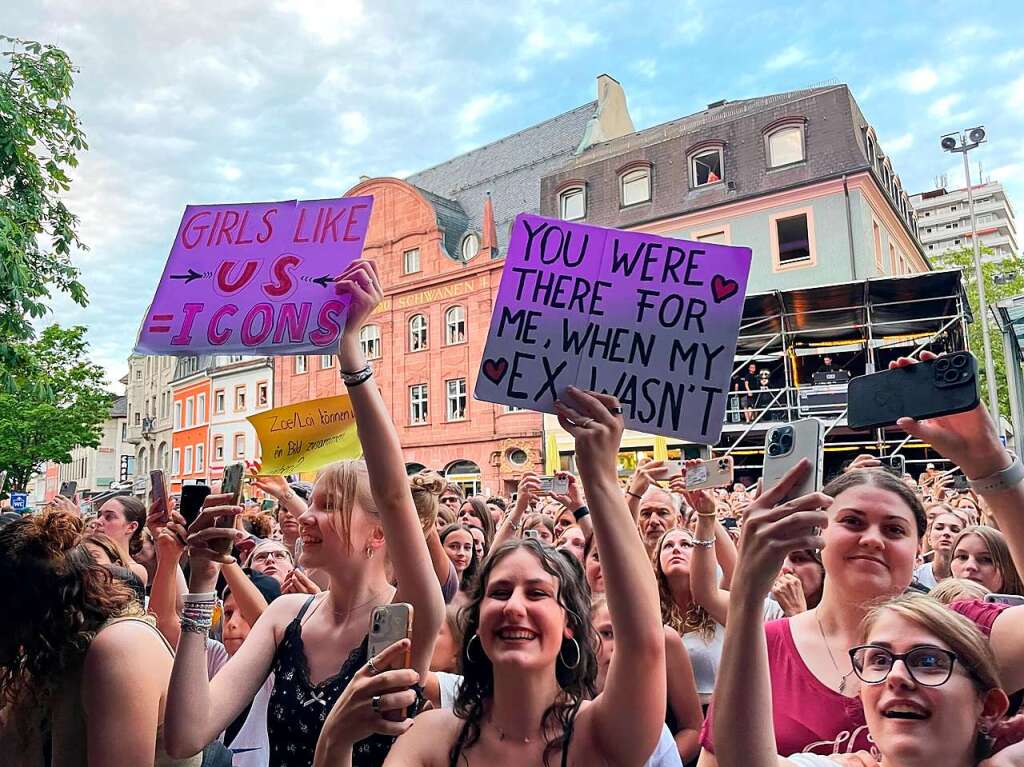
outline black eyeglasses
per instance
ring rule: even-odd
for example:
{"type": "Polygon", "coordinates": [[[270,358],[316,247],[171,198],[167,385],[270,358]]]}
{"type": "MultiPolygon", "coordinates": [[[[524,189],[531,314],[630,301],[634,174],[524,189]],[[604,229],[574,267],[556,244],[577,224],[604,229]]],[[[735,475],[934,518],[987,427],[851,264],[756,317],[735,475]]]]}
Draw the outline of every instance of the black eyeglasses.
{"type": "Polygon", "coordinates": [[[951,676],[957,657],[956,653],[942,648],[924,645],[915,647],[906,653],[895,653],[881,646],[869,644],[852,648],[849,652],[854,672],[863,683],[874,685],[884,682],[892,670],[897,659],[903,661],[911,677],[922,686],[937,687],[946,683],[951,676]]]}

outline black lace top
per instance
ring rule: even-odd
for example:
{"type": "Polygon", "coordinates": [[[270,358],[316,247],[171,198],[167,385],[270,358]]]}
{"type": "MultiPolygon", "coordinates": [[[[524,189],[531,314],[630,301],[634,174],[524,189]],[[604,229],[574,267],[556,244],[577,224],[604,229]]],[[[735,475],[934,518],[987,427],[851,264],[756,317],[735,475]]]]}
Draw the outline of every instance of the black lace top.
{"type": "MultiPolygon", "coordinates": [[[[313,601],[312,595],[288,626],[282,640],[276,649],[273,667],[275,682],[270,698],[267,715],[271,767],[309,767],[313,761],[316,744],[327,715],[357,671],[367,662],[367,638],[352,651],[337,674],[316,685],[311,685],[301,632],[301,621],[313,601]]],[[[382,765],[395,738],[374,735],[356,743],[353,752],[353,767],[372,767],[382,765]]]]}

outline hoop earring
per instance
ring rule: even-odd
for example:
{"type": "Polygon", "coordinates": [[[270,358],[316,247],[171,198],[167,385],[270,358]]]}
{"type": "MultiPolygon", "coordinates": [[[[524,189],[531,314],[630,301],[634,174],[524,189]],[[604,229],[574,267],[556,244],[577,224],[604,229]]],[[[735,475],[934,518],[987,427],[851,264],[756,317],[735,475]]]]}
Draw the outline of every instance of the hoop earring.
{"type": "Polygon", "coordinates": [[[472,658],[470,653],[473,641],[475,640],[479,642],[479,638],[478,634],[474,633],[468,642],[465,649],[464,654],[468,662],[473,663],[479,662],[472,658]]]}
{"type": "Polygon", "coordinates": [[[368,544],[365,549],[364,553],[367,560],[372,559],[374,553],[372,547],[368,544]]]}
{"type": "Polygon", "coordinates": [[[577,657],[574,663],[570,665],[562,656],[562,650],[560,650],[558,657],[566,668],[571,670],[578,667],[582,658],[581,649],[578,642],[574,637],[570,637],[569,639],[573,644],[577,653],[577,657]]]}

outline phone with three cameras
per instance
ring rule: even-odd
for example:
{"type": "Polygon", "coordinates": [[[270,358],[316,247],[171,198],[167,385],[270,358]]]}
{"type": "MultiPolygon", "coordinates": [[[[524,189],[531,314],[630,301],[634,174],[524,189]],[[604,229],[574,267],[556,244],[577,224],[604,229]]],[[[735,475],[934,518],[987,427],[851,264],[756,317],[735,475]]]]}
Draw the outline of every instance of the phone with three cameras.
{"type": "Polygon", "coordinates": [[[803,459],[808,459],[811,464],[811,471],[803,481],[792,488],[782,501],[788,500],[819,491],[822,487],[823,467],[823,447],[824,431],[822,422],[815,418],[808,418],[771,428],[766,434],[763,467],[763,488],[767,490],[779,482],[785,474],[803,459]]]}
{"type": "MultiPolygon", "coordinates": [[[[222,477],[220,492],[231,496],[226,503],[232,506],[239,505],[242,499],[242,486],[245,470],[245,463],[237,462],[225,467],[222,477]]],[[[233,545],[230,539],[211,541],[210,547],[225,554],[229,553],[233,545]]],[[[215,523],[216,527],[231,528],[235,527],[235,517],[227,515],[218,516],[215,523]]]]}
{"type": "Polygon", "coordinates": [[[685,486],[687,490],[707,489],[721,487],[726,487],[733,482],[734,474],[734,464],[732,456],[723,457],[702,461],[698,464],[687,468],[685,474],[685,486]]]}
{"type": "MultiPolygon", "coordinates": [[[[368,637],[368,658],[376,657],[394,643],[407,638],[411,638],[414,612],[413,605],[406,603],[394,603],[377,606],[371,613],[368,637]]],[[[411,661],[410,649],[407,648],[400,663],[389,665],[385,668],[379,668],[379,671],[410,667],[411,661]]],[[[383,718],[395,721],[403,721],[408,713],[403,709],[386,712],[383,718]]]]}
{"type": "Polygon", "coordinates": [[[970,352],[958,352],[915,364],[856,377],[850,381],[848,389],[848,425],[855,429],[864,429],[893,424],[902,416],[920,420],[958,413],[973,409],[979,402],[976,359],[970,352]]]}

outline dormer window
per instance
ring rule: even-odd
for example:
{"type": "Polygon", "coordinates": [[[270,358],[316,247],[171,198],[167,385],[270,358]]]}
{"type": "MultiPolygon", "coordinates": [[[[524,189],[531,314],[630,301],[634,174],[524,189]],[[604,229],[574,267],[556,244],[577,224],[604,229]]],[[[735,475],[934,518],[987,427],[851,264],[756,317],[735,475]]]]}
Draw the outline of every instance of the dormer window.
{"type": "Polygon", "coordinates": [[[480,240],[477,234],[472,232],[465,235],[461,244],[461,254],[462,260],[468,262],[479,253],[480,245],[480,240]]]}
{"type": "Polygon", "coordinates": [[[651,169],[648,165],[641,167],[635,167],[620,174],[620,207],[627,207],[649,201],[651,197],[651,169]]]}
{"type": "Polygon", "coordinates": [[[720,183],[723,179],[723,149],[719,147],[700,150],[692,155],[690,163],[691,186],[695,188],[720,183]]]}
{"type": "Polygon", "coordinates": [[[805,159],[804,146],[804,134],[803,127],[798,125],[790,125],[776,129],[767,135],[768,165],[773,168],[801,162],[805,159]]]}
{"type": "Polygon", "coordinates": [[[559,193],[559,204],[560,218],[568,221],[584,219],[586,213],[586,197],[584,185],[578,185],[566,188],[559,193]]]}

